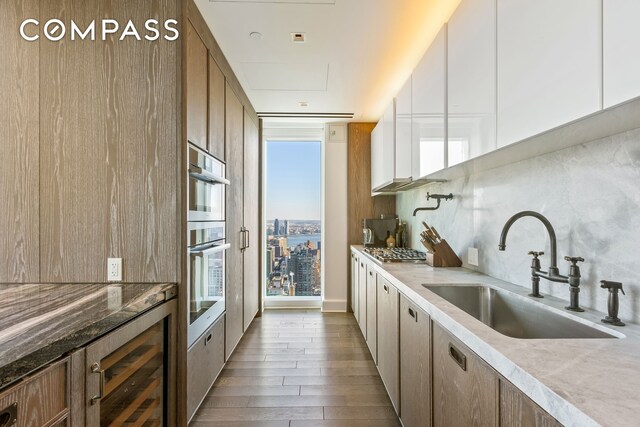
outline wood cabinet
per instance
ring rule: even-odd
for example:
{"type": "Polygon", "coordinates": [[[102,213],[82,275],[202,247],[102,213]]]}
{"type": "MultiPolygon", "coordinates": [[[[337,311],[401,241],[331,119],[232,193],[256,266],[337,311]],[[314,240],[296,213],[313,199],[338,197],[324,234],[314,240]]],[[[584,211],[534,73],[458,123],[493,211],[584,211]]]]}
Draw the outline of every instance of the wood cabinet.
{"type": "Polygon", "coordinates": [[[245,110],[244,115],[244,149],[243,180],[244,184],[243,201],[244,240],[243,259],[244,276],[243,274],[244,331],[248,328],[259,309],[260,281],[259,232],[259,213],[260,199],[259,194],[260,168],[260,146],[258,126],[245,110]]]}
{"type": "Polygon", "coordinates": [[[493,369],[441,326],[433,321],[432,328],[433,336],[433,426],[490,426],[498,424],[498,378],[493,369]]]}
{"type": "MultiPolygon", "coordinates": [[[[48,367],[28,378],[22,382],[0,394],[0,420],[3,426],[34,427],[49,425],[68,425],[70,421],[70,389],[75,386],[70,383],[70,359],[67,358],[48,367]],[[10,421],[16,419],[15,424],[10,421]]],[[[84,425],[83,420],[78,425],[84,425]]]]}
{"type": "Polygon", "coordinates": [[[604,109],[609,107],[640,96],[640,59],[637,54],[640,50],[640,27],[637,23],[640,19],[640,3],[636,0],[603,0],[603,85],[604,109]]]}
{"type": "Polygon", "coordinates": [[[86,425],[121,425],[131,423],[142,425],[146,423],[161,425],[169,425],[175,422],[175,388],[174,357],[176,334],[176,301],[169,301],[128,323],[96,341],[86,348],[86,390],[85,403],[86,425]]]}
{"type": "Polygon", "coordinates": [[[444,25],[413,72],[412,83],[412,175],[414,180],[446,167],[446,72],[447,27],[444,25]]]}
{"type": "Polygon", "coordinates": [[[447,46],[447,120],[448,167],[497,149],[496,148],[496,0],[462,0],[448,23],[447,46]]]}
{"type": "Polygon", "coordinates": [[[187,62],[186,67],[187,91],[187,139],[201,148],[207,151],[208,89],[208,67],[209,57],[207,48],[201,39],[193,25],[188,21],[186,26],[187,32],[187,62]]]}
{"type": "Polygon", "coordinates": [[[357,321],[359,315],[358,292],[358,280],[359,264],[359,260],[358,256],[356,252],[352,250],[351,255],[351,261],[350,265],[351,269],[351,278],[350,282],[351,286],[351,290],[350,307],[357,321]]]}
{"type": "Polygon", "coordinates": [[[497,57],[498,77],[497,82],[498,146],[501,147],[556,127],[595,112],[601,108],[602,32],[602,0],[542,0],[533,2],[526,0],[497,0],[497,57]]]}
{"type": "Polygon", "coordinates": [[[209,153],[220,160],[225,161],[225,79],[224,75],[211,55],[209,53],[208,60],[208,149],[209,153]]]}
{"type": "Polygon", "coordinates": [[[243,237],[242,230],[244,226],[244,145],[243,141],[244,125],[244,113],[243,106],[231,87],[227,83],[226,92],[226,101],[225,152],[227,177],[231,182],[226,191],[226,241],[232,246],[226,252],[226,325],[225,360],[229,358],[243,334],[244,328],[244,305],[243,296],[244,292],[243,237]]]}
{"type": "Polygon", "coordinates": [[[366,275],[367,300],[366,331],[366,342],[373,359],[377,364],[377,355],[378,351],[377,346],[377,274],[372,265],[367,263],[366,266],[366,275]]]}
{"type": "Polygon", "coordinates": [[[404,427],[427,427],[431,425],[431,399],[432,395],[431,382],[431,328],[429,316],[408,300],[405,296],[401,294],[400,299],[399,319],[400,331],[400,395],[401,419],[404,427]]]}
{"type": "Polygon", "coordinates": [[[190,420],[193,416],[221,371],[225,361],[224,346],[225,326],[225,318],[223,314],[193,345],[188,351],[187,358],[189,366],[197,367],[194,369],[190,369],[188,373],[187,384],[187,419],[190,420]]]}
{"type": "Polygon", "coordinates": [[[499,384],[500,426],[508,427],[559,427],[563,425],[556,420],[507,380],[500,378],[499,384]]]}
{"type": "Polygon", "coordinates": [[[361,331],[366,341],[367,337],[367,279],[366,265],[362,255],[359,258],[358,285],[358,297],[359,315],[357,319],[361,331]]]}
{"type": "Polygon", "coordinates": [[[377,284],[377,327],[378,370],[383,381],[396,412],[400,412],[399,367],[399,294],[396,288],[383,278],[379,277],[377,284]]]}

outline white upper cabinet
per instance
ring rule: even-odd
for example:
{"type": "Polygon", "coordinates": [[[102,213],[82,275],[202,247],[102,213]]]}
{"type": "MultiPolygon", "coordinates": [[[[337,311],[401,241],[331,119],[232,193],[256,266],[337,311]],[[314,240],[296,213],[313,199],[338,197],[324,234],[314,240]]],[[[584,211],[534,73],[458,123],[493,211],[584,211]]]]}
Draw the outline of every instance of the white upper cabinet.
{"type": "Polygon", "coordinates": [[[412,81],[410,76],[396,97],[395,126],[395,158],[396,178],[406,178],[410,179],[412,176],[412,144],[411,140],[412,132],[411,118],[412,104],[412,81]]]}
{"type": "Polygon", "coordinates": [[[462,0],[448,23],[447,44],[447,97],[448,131],[447,135],[448,147],[448,167],[496,149],[496,0],[462,0]]]}
{"type": "Polygon", "coordinates": [[[412,79],[412,150],[412,175],[415,180],[445,167],[446,127],[446,59],[447,30],[445,25],[438,34],[414,71],[412,79]]]}
{"type": "Polygon", "coordinates": [[[640,96],[640,0],[604,0],[603,33],[604,87],[603,91],[604,97],[604,109],[633,98],[640,96]]]}
{"type": "Polygon", "coordinates": [[[371,133],[371,182],[372,190],[377,187],[381,186],[384,182],[383,169],[383,129],[384,123],[381,119],[371,133]]]}
{"type": "Polygon", "coordinates": [[[537,134],[600,110],[602,103],[601,89],[602,75],[602,0],[497,0],[497,104],[498,146],[501,147],[537,134]]]}

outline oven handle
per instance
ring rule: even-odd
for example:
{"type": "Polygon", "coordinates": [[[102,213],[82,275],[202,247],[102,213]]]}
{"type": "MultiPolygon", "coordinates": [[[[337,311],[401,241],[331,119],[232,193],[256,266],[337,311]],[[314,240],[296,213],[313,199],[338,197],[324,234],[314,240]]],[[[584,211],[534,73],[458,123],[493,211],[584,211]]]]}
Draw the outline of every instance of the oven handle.
{"type": "Polygon", "coordinates": [[[229,249],[231,246],[230,242],[225,244],[219,245],[214,244],[204,249],[189,250],[189,254],[193,256],[204,256],[229,249]]]}
{"type": "Polygon", "coordinates": [[[191,164],[189,166],[189,175],[198,180],[209,183],[215,184],[217,183],[226,185],[230,185],[230,181],[218,175],[214,174],[195,165],[191,164]]]}

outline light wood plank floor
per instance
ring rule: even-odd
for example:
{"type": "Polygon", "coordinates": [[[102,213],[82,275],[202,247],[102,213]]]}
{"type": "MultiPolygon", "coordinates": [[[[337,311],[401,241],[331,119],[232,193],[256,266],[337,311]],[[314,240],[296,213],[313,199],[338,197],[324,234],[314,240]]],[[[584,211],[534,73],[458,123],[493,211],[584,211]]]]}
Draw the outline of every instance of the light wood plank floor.
{"type": "Polygon", "coordinates": [[[324,313],[308,310],[270,310],[254,321],[234,352],[190,425],[198,427],[400,427],[399,422],[353,315],[345,313],[324,313]]]}

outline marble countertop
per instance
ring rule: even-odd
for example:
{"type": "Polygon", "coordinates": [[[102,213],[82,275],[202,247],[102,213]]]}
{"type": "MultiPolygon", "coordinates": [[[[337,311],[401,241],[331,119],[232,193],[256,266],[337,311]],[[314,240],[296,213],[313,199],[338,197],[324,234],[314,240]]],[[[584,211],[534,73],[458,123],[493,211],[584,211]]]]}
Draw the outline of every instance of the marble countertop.
{"type": "MultiPolygon", "coordinates": [[[[570,313],[564,309],[568,302],[569,292],[567,288],[567,301],[549,296],[533,302],[545,305],[558,314],[572,317],[621,337],[610,339],[521,339],[508,337],[494,330],[426,288],[421,284],[482,284],[504,289],[526,298],[530,288],[515,285],[463,268],[432,268],[425,264],[372,262],[378,273],[440,324],[458,338],[502,375],[563,424],[567,426],[637,426],[640,412],[640,326],[632,324],[622,327],[608,327],[599,321],[605,314],[588,309],[583,313],[570,313]]],[[[351,246],[367,258],[374,260],[363,252],[361,246],[351,246]]]]}
{"type": "Polygon", "coordinates": [[[27,284],[15,285],[0,285],[0,389],[4,388],[34,371],[87,344],[164,301],[176,291],[174,284],[27,284]]]}

